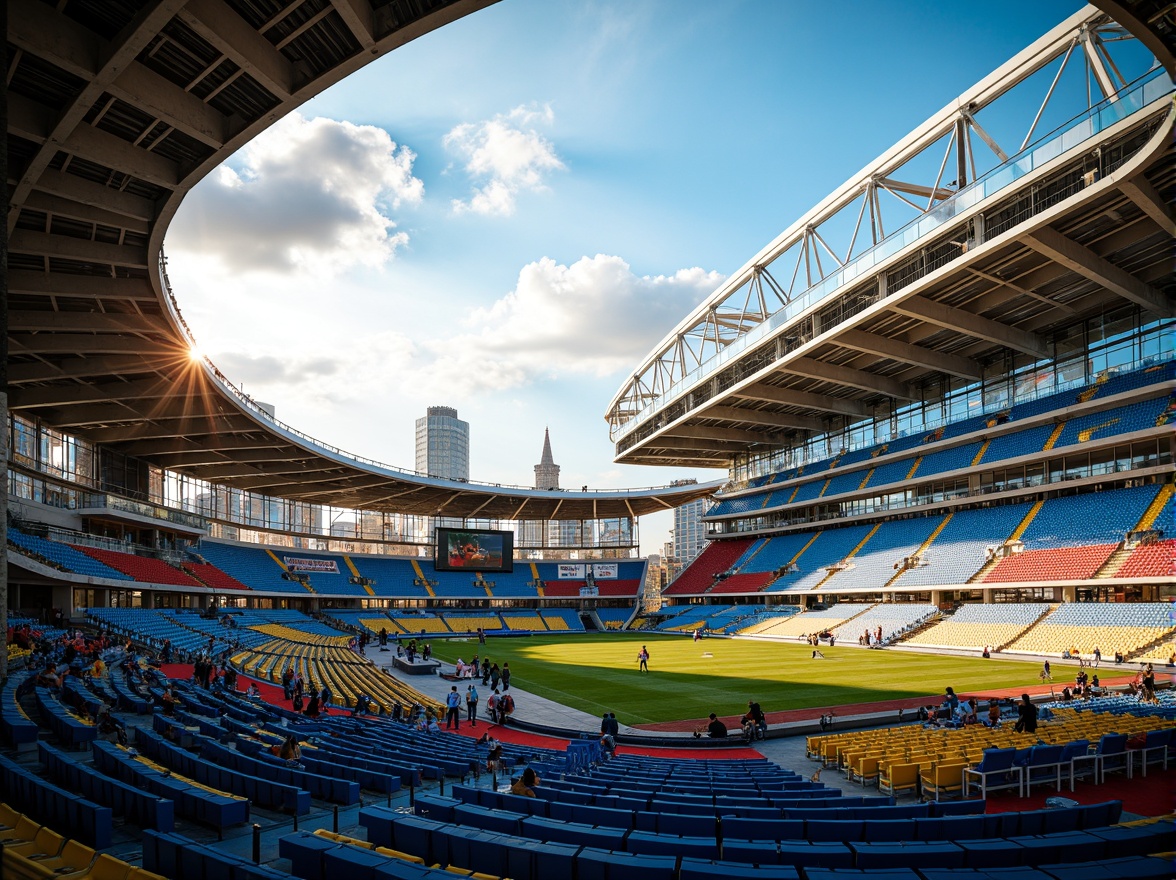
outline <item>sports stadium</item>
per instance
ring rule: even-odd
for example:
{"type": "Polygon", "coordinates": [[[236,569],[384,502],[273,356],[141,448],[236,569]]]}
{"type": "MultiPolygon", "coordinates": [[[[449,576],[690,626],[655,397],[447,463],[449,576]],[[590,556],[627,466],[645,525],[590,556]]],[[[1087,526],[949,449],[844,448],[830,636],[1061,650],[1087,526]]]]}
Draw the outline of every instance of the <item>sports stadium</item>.
{"type": "Polygon", "coordinates": [[[1170,3],[1103,0],[1059,23],[846,181],[746,262],[635,365],[604,413],[618,463],[727,470],[722,482],[574,492],[442,479],[344,452],[278,420],[198,353],[168,279],[163,238],[191,188],[281,117],[382,55],[491,4],[485,0],[201,0],[8,2],[5,372],[7,510],[0,601],[0,875],[198,880],[297,877],[685,880],[716,876],[799,880],[1171,877],[1176,731],[1176,520],[1176,279],[1173,272],[1174,15],[1170,3]],[[638,519],[706,498],[707,547],[659,591],[638,551],[638,519]]]}

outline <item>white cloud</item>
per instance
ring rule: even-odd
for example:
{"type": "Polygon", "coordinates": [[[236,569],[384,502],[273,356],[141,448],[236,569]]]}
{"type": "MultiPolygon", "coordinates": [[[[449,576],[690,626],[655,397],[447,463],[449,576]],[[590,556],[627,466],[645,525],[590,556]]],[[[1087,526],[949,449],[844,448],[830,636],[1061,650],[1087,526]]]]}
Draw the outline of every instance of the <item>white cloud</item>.
{"type": "MultiPolygon", "coordinates": [[[[233,308],[230,324],[240,324],[243,331],[264,321],[274,331],[261,337],[236,334],[231,347],[223,344],[210,357],[231,379],[262,399],[284,402],[297,397],[309,406],[342,413],[353,402],[389,399],[409,404],[443,399],[455,402],[493,398],[506,402],[515,399],[519,389],[551,381],[606,377],[633,368],[676,323],[723,281],[723,275],[698,268],[681,269],[671,275],[639,276],[619,256],[595,255],[564,266],[547,257],[523,266],[514,289],[486,308],[454,313],[448,322],[391,329],[379,322],[358,326],[333,310],[308,324],[271,313],[269,319],[233,308]]],[[[300,299],[296,282],[289,297],[300,299]]]]}
{"type": "Polygon", "coordinates": [[[555,119],[550,105],[537,106],[519,106],[507,113],[476,123],[463,123],[455,127],[443,137],[443,145],[462,160],[464,169],[475,186],[469,201],[452,200],[453,211],[459,214],[469,212],[487,216],[508,216],[514,213],[517,195],[524,191],[540,191],[546,188],[545,179],[549,173],[565,168],[554,147],[536,128],[541,125],[550,126],[555,119]]]}
{"type": "Polygon", "coordinates": [[[486,309],[473,310],[465,321],[465,333],[422,344],[435,357],[422,381],[461,382],[468,388],[503,390],[548,378],[581,374],[604,376],[633,367],[684,315],[722,282],[725,276],[698,268],[680,269],[672,275],[637,276],[620,256],[598,255],[582,258],[568,267],[546,257],[522,268],[515,289],[486,309]]]}
{"type": "Polygon", "coordinates": [[[353,266],[379,266],[387,262],[409,238],[387,214],[392,210],[420,203],[424,192],[423,182],[412,174],[415,153],[395,143],[384,129],[321,118],[308,119],[294,111],[251,142],[233,163],[222,167],[193,190],[173,224],[168,244],[172,248],[216,254],[225,273],[264,271],[286,274],[310,272],[322,276],[334,276],[353,266]]]}

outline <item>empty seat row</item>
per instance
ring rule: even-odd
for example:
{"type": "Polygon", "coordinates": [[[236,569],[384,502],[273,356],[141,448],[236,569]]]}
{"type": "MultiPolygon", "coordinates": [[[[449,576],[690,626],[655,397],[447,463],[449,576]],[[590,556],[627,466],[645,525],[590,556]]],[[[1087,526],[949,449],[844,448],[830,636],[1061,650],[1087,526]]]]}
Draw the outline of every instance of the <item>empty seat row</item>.
{"type": "Polygon", "coordinates": [[[18,804],[32,820],[58,828],[67,829],[84,845],[100,849],[110,846],[113,832],[113,815],[111,809],[80,797],[77,793],[60,788],[8,759],[0,755],[0,790],[10,802],[18,804]]]}
{"type": "Polygon", "coordinates": [[[141,827],[166,832],[174,830],[174,801],[158,797],[141,789],[100,773],[88,765],[73,760],[47,743],[39,742],[38,747],[39,758],[49,777],[84,798],[111,809],[113,815],[131,822],[141,827]]]}

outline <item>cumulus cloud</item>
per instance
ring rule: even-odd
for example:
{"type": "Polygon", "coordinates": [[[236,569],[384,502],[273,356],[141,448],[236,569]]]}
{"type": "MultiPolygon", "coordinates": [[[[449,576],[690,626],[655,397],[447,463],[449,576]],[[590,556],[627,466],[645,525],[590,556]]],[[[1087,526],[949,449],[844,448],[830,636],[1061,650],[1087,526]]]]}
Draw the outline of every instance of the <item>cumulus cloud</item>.
{"type": "Polygon", "coordinates": [[[542,379],[579,374],[603,376],[632,367],[692,308],[723,281],[725,276],[698,268],[681,269],[671,275],[639,276],[618,256],[600,255],[582,258],[568,267],[546,257],[522,268],[515,289],[487,308],[470,312],[463,333],[423,345],[432,356],[428,371],[432,381],[459,383],[467,389],[508,389],[542,379]]]}
{"type": "Polygon", "coordinates": [[[396,144],[384,129],[321,118],[308,119],[294,111],[247,145],[233,166],[222,166],[189,195],[171,230],[175,247],[216,254],[226,271],[310,272],[330,276],[356,266],[382,266],[409,238],[387,214],[403,206],[419,204],[424,194],[423,182],[412,174],[415,154],[405,146],[396,144]]]}
{"type": "Polygon", "coordinates": [[[304,359],[292,359],[266,354],[251,355],[238,352],[223,352],[214,356],[213,361],[219,369],[235,383],[270,385],[288,383],[300,383],[318,378],[334,376],[340,372],[341,364],[333,358],[323,357],[304,359]]]}
{"type": "MultiPolygon", "coordinates": [[[[600,254],[565,265],[546,257],[523,266],[512,289],[485,307],[453,311],[449,320],[408,327],[373,323],[362,325],[329,316],[300,329],[283,326],[260,338],[245,333],[232,348],[223,345],[209,356],[228,378],[256,397],[276,403],[282,412],[307,411],[342,414],[355,403],[389,399],[409,404],[482,400],[514,400],[517,390],[544,383],[608,377],[633,369],[658,341],[725,279],[722,274],[694,267],[663,275],[637,275],[622,257],[600,254]],[[297,344],[280,345],[287,336],[297,344]]],[[[258,319],[244,315],[237,323],[248,328],[258,319]]]]}
{"type": "Polygon", "coordinates": [[[451,204],[455,213],[472,213],[489,216],[508,216],[514,213],[517,195],[524,191],[540,191],[546,188],[545,179],[548,174],[565,168],[554,147],[538,130],[538,126],[550,126],[555,119],[550,105],[536,106],[518,106],[506,114],[499,114],[488,120],[455,126],[443,139],[443,145],[463,162],[463,168],[475,185],[469,200],[454,199],[451,204]]]}

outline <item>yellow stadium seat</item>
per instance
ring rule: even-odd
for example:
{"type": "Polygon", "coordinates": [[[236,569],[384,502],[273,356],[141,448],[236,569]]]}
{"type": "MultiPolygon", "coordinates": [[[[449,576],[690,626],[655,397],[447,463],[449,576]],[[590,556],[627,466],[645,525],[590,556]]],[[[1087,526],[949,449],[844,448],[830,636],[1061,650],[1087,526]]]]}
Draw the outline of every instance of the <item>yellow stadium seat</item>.
{"type": "Polygon", "coordinates": [[[105,853],[100,854],[88,871],[82,876],[90,880],[128,880],[128,875],[131,871],[131,866],[127,863],[105,853]]]}
{"type": "Polygon", "coordinates": [[[29,858],[35,857],[46,858],[56,857],[61,851],[66,839],[44,825],[37,832],[33,841],[25,843],[7,845],[4,850],[29,858]]]}
{"type": "Polygon", "coordinates": [[[36,864],[47,871],[49,876],[71,874],[88,869],[94,861],[96,853],[93,849],[75,840],[68,840],[65,844],[59,855],[52,859],[39,860],[36,864]]]}

